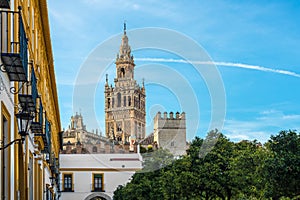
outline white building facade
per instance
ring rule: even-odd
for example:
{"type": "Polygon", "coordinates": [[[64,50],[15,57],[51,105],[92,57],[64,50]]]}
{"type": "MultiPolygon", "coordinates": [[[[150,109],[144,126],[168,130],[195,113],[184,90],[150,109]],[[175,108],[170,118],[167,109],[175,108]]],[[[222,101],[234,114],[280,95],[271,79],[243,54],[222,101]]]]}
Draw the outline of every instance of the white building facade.
{"type": "Polygon", "coordinates": [[[130,154],[60,154],[61,192],[61,199],[66,200],[94,200],[98,199],[109,200],[113,200],[113,193],[119,185],[123,185],[130,181],[133,174],[138,170],[142,169],[142,159],[140,154],[130,154]]]}
{"type": "MultiPolygon", "coordinates": [[[[14,95],[10,93],[11,84],[6,73],[0,73],[0,120],[1,118],[0,125],[0,148],[3,148],[7,144],[14,140],[15,136],[14,135],[14,95]]],[[[3,197],[10,198],[14,198],[14,194],[11,194],[11,191],[14,191],[14,181],[12,177],[14,177],[14,169],[15,163],[14,165],[14,159],[12,159],[15,150],[15,146],[11,145],[10,147],[0,150],[0,170],[1,168],[0,177],[0,199],[3,199],[3,197]]],[[[2,65],[2,61],[0,59],[0,65],[2,65]]]]}

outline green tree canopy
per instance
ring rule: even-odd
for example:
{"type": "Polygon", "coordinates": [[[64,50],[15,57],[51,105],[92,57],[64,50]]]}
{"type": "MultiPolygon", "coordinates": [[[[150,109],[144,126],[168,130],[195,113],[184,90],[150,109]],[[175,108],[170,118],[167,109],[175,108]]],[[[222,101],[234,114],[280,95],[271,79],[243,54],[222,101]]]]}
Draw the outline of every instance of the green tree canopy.
{"type": "Polygon", "coordinates": [[[133,175],[132,181],[124,186],[119,186],[114,193],[114,199],[119,200],[138,199],[157,200],[161,199],[166,200],[190,200],[206,199],[204,200],[217,199],[227,200],[234,199],[272,199],[276,200],[281,198],[288,199],[296,199],[300,197],[300,135],[294,131],[281,131],[277,136],[271,136],[270,140],[264,145],[256,141],[248,141],[232,142],[216,129],[207,134],[205,140],[197,137],[192,141],[186,155],[176,159],[167,151],[162,149],[143,154],[144,158],[144,166],[142,170],[133,175]]]}

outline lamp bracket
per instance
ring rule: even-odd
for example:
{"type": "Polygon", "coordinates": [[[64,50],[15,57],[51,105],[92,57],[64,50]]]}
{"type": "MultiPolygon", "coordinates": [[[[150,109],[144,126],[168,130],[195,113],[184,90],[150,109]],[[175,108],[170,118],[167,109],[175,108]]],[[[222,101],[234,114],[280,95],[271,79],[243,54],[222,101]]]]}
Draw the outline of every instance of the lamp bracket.
{"type": "Polygon", "coordinates": [[[20,139],[16,139],[7,144],[2,147],[0,147],[0,150],[4,150],[5,149],[11,145],[16,142],[19,142],[17,141],[24,143],[22,142],[26,139],[24,138],[18,138],[20,139]]]}
{"type": "Polygon", "coordinates": [[[27,87],[29,82],[22,82],[21,85],[22,86],[18,88],[20,89],[16,89],[16,87],[12,86],[14,87],[10,87],[10,93],[13,94],[18,94],[26,83],[27,87]]]}

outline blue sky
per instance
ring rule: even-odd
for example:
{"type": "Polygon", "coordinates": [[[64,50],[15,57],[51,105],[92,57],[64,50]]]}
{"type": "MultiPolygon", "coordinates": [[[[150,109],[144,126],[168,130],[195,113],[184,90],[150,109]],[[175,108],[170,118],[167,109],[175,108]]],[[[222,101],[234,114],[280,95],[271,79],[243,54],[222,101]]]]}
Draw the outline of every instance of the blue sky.
{"type": "Polygon", "coordinates": [[[152,119],[157,111],[185,111],[187,115],[188,140],[197,135],[203,138],[207,131],[213,127],[215,122],[214,113],[222,115],[223,110],[226,115],[216,118],[222,122],[222,132],[233,140],[254,139],[264,142],[272,135],[283,129],[300,129],[300,95],[299,91],[300,79],[300,29],[299,25],[300,13],[300,1],[224,1],[220,0],[204,1],[129,1],[73,0],[75,1],[48,1],[50,24],[62,126],[67,129],[71,115],[80,111],[89,130],[98,128],[104,133],[104,118],[103,93],[105,73],[109,73],[109,82],[113,84],[115,74],[113,62],[118,51],[123,31],[123,23],[126,19],[129,40],[136,63],[136,80],[141,84],[144,77],[146,86],[147,134],[153,129],[152,119]],[[206,76],[203,72],[215,69],[213,76],[206,76]],[[197,50],[189,46],[194,42],[198,43],[197,50]],[[165,29],[172,37],[162,36],[165,29]],[[157,48],[167,42],[168,48],[157,48]],[[159,34],[155,36],[150,34],[153,29],[159,34]],[[143,41],[147,41],[148,48],[143,48],[143,41]],[[171,51],[179,48],[181,53],[171,51]],[[195,67],[198,63],[208,61],[199,65],[195,67]],[[148,45],[152,40],[154,45],[148,45]],[[195,56],[199,49],[200,54],[195,56]],[[177,39],[184,38],[181,42],[177,39]],[[84,95],[90,97],[85,99],[84,95]]]}

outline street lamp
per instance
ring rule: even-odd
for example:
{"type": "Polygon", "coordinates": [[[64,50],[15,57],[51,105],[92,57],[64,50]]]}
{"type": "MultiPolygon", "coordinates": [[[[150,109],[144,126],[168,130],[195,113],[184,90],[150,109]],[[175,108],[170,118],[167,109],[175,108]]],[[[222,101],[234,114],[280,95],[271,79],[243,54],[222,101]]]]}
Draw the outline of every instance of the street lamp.
{"type": "Polygon", "coordinates": [[[18,132],[21,137],[21,138],[25,139],[25,136],[28,135],[29,128],[32,120],[33,120],[34,116],[32,113],[28,112],[28,110],[22,110],[22,111],[16,114],[16,117],[18,121],[18,132]]]}
{"type": "Polygon", "coordinates": [[[19,101],[19,112],[15,115],[18,121],[18,133],[19,133],[21,137],[25,139],[25,136],[28,135],[28,132],[32,121],[34,117],[34,114],[36,110],[36,108],[32,95],[28,95],[20,94],[18,95],[19,101]]]}
{"type": "Polygon", "coordinates": [[[33,113],[30,110],[26,109],[21,109],[20,112],[19,112],[15,115],[18,121],[18,132],[21,137],[21,138],[16,139],[10,142],[2,147],[0,147],[0,150],[4,150],[5,149],[14,143],[19,141],[23,142],[25,139],[26,135],[28,135],[29,128],[32,120],[34,117],[33,113]]]}

